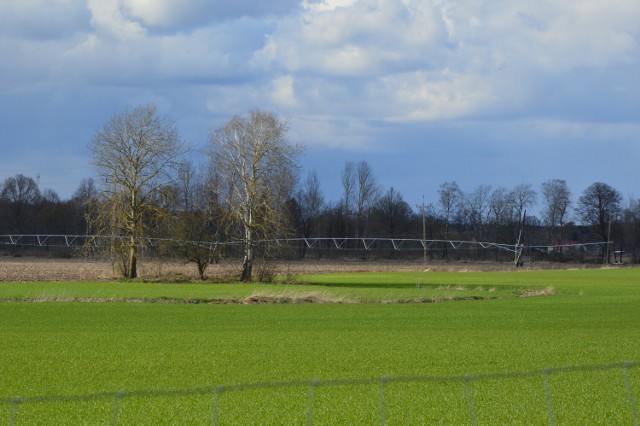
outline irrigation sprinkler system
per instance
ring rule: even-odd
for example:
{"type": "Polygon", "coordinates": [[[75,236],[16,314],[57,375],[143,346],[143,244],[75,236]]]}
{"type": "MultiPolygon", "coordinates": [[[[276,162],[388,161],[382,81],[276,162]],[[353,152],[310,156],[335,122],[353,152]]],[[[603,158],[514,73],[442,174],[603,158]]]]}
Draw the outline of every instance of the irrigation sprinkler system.
{"type": "MultiPolygon", "coordinates": [[[[350,238],[327,237],[319,238],[292,238],[256,241],[257,245],[269,243],[275,243],[282,246],[291,245],[303,246],[310,250],[317,249],[350,250],[370,251],[379,250],[405,251],[416,250],[430,250],[438,248],[450,248],[454,250],[475,249],[495,249],[513,253],[517,262],[521,261],[523,251],[525,247],[520,235],[515,244],[510,244],[491,242],[437,239],[383,238],[372,237],[350,238]]],[[[119,240],[129,239],[125,236],[66,235],[58,234],[32,234],[26,235],[6,234],[0,236],[0,246],[15,246],[78,248],[89,247],[97,248],[108,247],[114,239],[119,240]]],[[[212,249],[222,246],[240,246],[244,243],[240,240],[220,241],[191,241],[175,239],[155,238],[145,238],[139,240],[141,246],[150,247],[156,247],[162,245],[181,247],[189,245],[212,249]]],[[[593,247],[601,247],[606,249],[612,242],[607,240],[602,242],[543,245],[527,245],[526,249],[548,252],[571,249],[587,250],[593,247]]]]}

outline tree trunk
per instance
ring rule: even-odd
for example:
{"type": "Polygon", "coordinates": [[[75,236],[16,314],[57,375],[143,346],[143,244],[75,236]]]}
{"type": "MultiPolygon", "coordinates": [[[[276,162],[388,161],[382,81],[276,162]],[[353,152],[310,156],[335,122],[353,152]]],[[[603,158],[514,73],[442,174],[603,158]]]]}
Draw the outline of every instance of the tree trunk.
{"type": "Polygon", "coordinates": [[[137,257],[135,241],[132,237],[131,243],[129,248],[128,267],[128,271],[127,278],[137,278],[137,257]]]}
{"type": "Polygon", "coordinates": [[[136,249],[138,225],[137,220],[137,215],[138,211],[137,206],[137,197],[138,193],[135,187],[130,190],[129,211],[129,219],[128,217],[130,234],[129,246],[128,267],[128,273],[127,277],[131,279],[137,277],[137,254],[136,249]]]}
{"type": "Polygon", "coordinates": [[[241,282],[251,282],[252,278],[252,271],[254,255],[253,250],[253,243],[250,239],[244,243],[246,244],[241,277],[241,282]]]}
{"type": "Polygon", "coordinates": [[[241,277],[241,282],[251,282],[252,278],[252,270],[254,257],[253,242],[253,237],[251,225],[252,216],[250,212],[246,217],[247,218],[245,228],[244,254],[243,267],[241,277]]]}
{"type": "Polygon", "coordinates": [[[253,259],[249,258],[247,254],[245,254],[245,256],[243,264],[243,268],[241,277],[241,281],[244,282],[251,282],[252,278],[252,267],[253,259]]]}
{"type": "Polygon", "coordinates": [[[208,261],[204,260],[201,259],[197,261],[197,265],[199,277],[199,279],[204,281],[205,279],[205,271],[208,265],[208,261]]]}

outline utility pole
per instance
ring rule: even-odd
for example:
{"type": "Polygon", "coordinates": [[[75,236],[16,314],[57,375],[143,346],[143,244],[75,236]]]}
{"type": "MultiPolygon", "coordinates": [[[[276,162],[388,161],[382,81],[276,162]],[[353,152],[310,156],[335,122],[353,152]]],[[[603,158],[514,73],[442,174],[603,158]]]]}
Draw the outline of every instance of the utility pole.
{"type": "Polygon", "coordinates": [[[524,210],[523,214],[520,220],[520,228],[515,247],[515,267],[523,267],[523,262],[522,258],[524,247],[524,233],[526,218],[526,210],[524,210]]]}
{"type": "Polygon", "coordinates": [[[610,240],[611,232],[612,213],[610,211],[609,216],[608,233],[607,240],[606,255],[605,262],[605,266],[608,266],[609,262],[610,240]]]}
{"type": "Polygon", "coordinates": [[[424,195],[423,193],[422,200],[422,227],[423,233],[422,237],[423,251],[423,262],[426,267],[427,261],[427,254],[426,235],[426,231],[425,210],[424,195]]]}

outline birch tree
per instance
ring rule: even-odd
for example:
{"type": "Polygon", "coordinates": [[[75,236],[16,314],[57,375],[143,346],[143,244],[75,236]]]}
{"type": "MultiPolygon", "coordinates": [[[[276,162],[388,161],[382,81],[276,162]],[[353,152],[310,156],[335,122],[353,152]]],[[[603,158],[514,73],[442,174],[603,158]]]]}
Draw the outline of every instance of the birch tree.
{"type": "Polygon", "coordinates": [[[210,158],[212,173],[216,174],[222,186],[218,195],[226,211],[229,224],[229,236],[235,236],[243,242],[243,260],[241,280],[245,282],[251,281],[257,240],[268,240],[284,236],[288,230],[284,206],[292,192],[297,169],[297,158],[301,149],[287,140],[288,125],[270,112],[255,110],[246,117],[235,116],[210,134],[211,147],[210,158]]]}

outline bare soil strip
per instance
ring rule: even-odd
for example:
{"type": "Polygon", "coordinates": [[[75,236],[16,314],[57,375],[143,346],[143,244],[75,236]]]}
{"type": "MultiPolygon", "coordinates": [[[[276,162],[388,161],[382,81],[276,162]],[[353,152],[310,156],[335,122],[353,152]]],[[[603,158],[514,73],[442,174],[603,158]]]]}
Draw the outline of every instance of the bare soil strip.
{"type": "Polygon", "coordinates": [[[45,303],[59,302],[76,303],[117,303],[182,304],[241,304],[245,305],[262,304],[356,304],[361,303],[372,304],[412,304],[435,303],[447,301],[478,300],[494,299],[494,297],[471,296],[463,297],[423,298],[408,300],[389,300],[360,302],[355,300],[343,299],[323,298],[316,295],[290,296],[251,295],[244,298],[223,298],[201,299],[157,298],[90,298],[56,297],[18,298],[0,298],[0,302],[45,303]]]}
{"type": "MultiPolygon", "coordinates": [[[[360,272],[390,272],[449,271],[454,272],[495,271],[509,271],[539,269],[584,269],[600,267],[600,265],[540,263],[533,263],[522,268],[515,268],[512,263],[490,262],[429,262],[426,266],[420,261],[412,262],[408,261],[360,260],[306,260],[283,262],[274,265],[274,271],[279,274],[289,275],[360,272]]],[[[0,257],[0,282],[67,282],[90,281],[110,281],[119,278],[109,261],[86,259],[56,259],[0,257]]],[[[197,281],[196,267],[192,264],[174,261],[142,260],[139,266],[139,277],[169,282],[184,281],[197,281]]],[[[207,270],[208,282],[234,281],[238,277],[241,266],[240,262],[227,261],[219,264],[211,265],[207,270]]]]}

